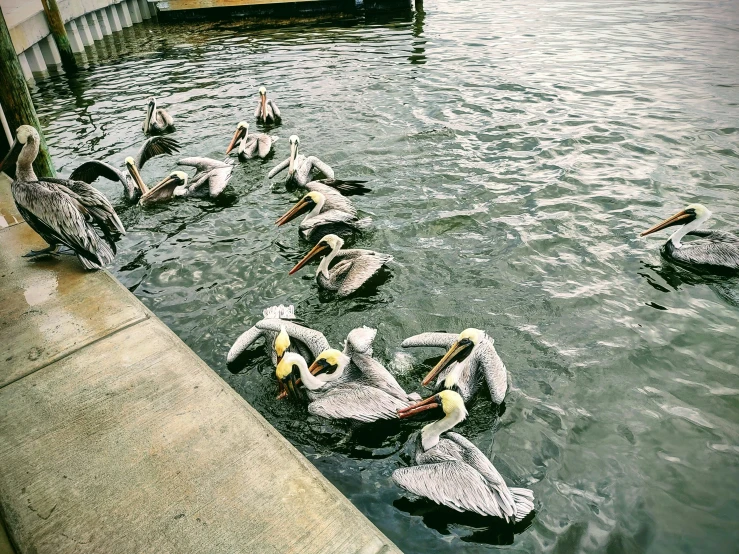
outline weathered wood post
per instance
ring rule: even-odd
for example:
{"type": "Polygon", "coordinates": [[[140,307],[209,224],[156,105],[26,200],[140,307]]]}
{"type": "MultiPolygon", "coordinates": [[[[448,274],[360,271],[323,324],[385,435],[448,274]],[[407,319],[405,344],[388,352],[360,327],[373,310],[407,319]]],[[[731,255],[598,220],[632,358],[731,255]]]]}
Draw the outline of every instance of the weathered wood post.
{"type": "Polygon", "coordinates": [[[58,48],[64,69],[68,71],[75,69],[77,65],[61,15],[56,0],[41,0],[50,30],[58,48]]]}
{"type": "Polygon", "coordinates": [[[41,142],[39,154],[34,164],[34,168],[38,176],[52,177],[56,176],[36,112],[19,62],[11,38],[2,10],[0,8],[0,84],[0,104],[3,108],[10,129],[14,132],[21,125],[26,124],[34,126],[39,132],[41,137],[41,142]]]}

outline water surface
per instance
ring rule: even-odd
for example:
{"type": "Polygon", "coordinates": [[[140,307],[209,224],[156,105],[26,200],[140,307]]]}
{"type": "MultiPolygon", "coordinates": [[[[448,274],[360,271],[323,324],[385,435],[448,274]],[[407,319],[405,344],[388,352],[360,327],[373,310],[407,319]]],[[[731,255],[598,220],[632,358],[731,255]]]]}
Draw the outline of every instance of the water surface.
{"type": "MultiPolygon", "coordinates": [[[[285,115],[274,160],[238,165],[226,195],[217,201],[188,200],[148,209],[125,206],[119,185],[100,181],[99,186],[114,202],[129,232],[112,269],[117,277],[309,458],[354,503],[405,552],[489,552],[502,548],[525,552],[734,552],[739,536],[738,324],[739,284],[730,280],[697,276],[661,260],[657,251],[667,233],[639,240],[638,233],[691,202],[700,201],[714,210],[713,228],[739,228],[739,5],[735,2],[582,2],[435,0],[415,14],[384,21],[348,21],[256,27],[237,22],[140,25],[100,44],[78,76],[56,76],[38,83],[33,92],[56,164],[65,175],[86,158],[100,158],[118,164],[140,144],[145,99],[155,93],[173,112],[184,154],[221,158],[239,119],[252,122],[258,86],[267,85],[285,115]],[[486,397],[478,400],[460,431],[491,455],[509,482],[534,489],[539,511],[528,527],[512,529],[410,500],[389,480],[409,433],[422,424],[391,425],[346,436],[348,428],[305,416],[299,408],[274,401],[275,384],[268,358],[259,354],[245,372],[232,375],[224,364],[229,346],[270,304],[293,303],[302,319],[337,344],[357,325],[377,326],[376,356],[399,374],[400,383],[415,390],[437,352],[398,353],[401,339],[424,330],[487,329],[512,375],[513,386],[498,422],[486,397]],[[297,197],[264,177],[272,165],[287,156],[287,136],[300,134],[304,153],[321,156],[343,177],[366,177],[374,191],[355,203],[377,223],[355,243],[394,255],[393,277],[362,295],[341,302],[318,294],[309,270],[288,278],[287,270],[307,250],[294,225],[277,229],[273,223],[297,197]]],[[[143,170],[145,180],[155,181],[173,168],[173,159],[158,158],[143,170]]]]}

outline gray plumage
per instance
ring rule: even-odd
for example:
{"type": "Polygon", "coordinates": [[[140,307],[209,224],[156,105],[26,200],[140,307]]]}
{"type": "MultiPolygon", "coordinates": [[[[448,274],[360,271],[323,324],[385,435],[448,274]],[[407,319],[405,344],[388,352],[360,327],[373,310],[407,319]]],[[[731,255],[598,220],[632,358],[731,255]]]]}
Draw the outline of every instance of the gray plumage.
{"type": "Polygon", "coordinates": [[[428,498],[437,503],[459,511],[470,511],[482,515],[499,517],[511,522],[523,520],[534,508],[533,493],[530,489],[508,487],[503,478],[487,457],[472,443],[459,434],[450,431],[443,434],[436,446],[424,451],[420,435],[414,438],[415,450],[413,456],[416,466],[396,469],[391,476],[397,485],[414,494],[428,498]]]}
{"type": "Polygon", "coordinates": [[[267,98],[266,89],[262,86],[259,91],[260,95],[260,100],[254,114],[258,122],[265,123],[278,123],[281,119],[281,113],[276,103],[271,99],[267,98]]]}
{"type": "Polygon", "coordinates": [[[687,233],[686,236],[695,236],[700,238],[693,240],[682,242],[680,248],[676,247],[671,240],[664,244],[661,251],[664,256],[679,263],[694,266],[702,266],[708,268],[717,268],[735,270],[739,270],[739,236],[729,232],[704,230],[694,230],[687,233]]]}
{"type": "Polygon", "coordinates": [[[319,180],[307,183],[305,187],[308,191],[321,193],[325,198],[325,203],[322,211],[337,210],[355,216],[357,215],[357,211],[351,200],[344,196],[341,192],[319,180]]]}
{"type": "Polygon", "coordinates": [[[196,173],[190,180],[190,184],[185,187],[178,187],[174,192],[175,196],[217,197],[225,188],[231,178],[234,165],[205,157],[190,157],[179,160],[176,164],[196,168],[196,173]]]}
{"type": "Polygon", "coordinates": [[[146,117],[142,125],[142,129],[145,134],[162,134],[172,132],[175,130],[173,117],[165,110],[157,107],[157,101],[152,96],[147,103],[146,117]]]}
{"type": "MultiPolygon", "coordinates": [[[[75,169],[70,176],[70,179],[92,184],[97,178],[102,177],[112,181],[118,181],[122,183],[126,200],[132,203],[137,201],[141,195],[141,191],[130,174],[119,169],[108,163],[98,160],[86,161],[75,169]]],[[[146,140],[138,150],[134,158],[135,167],[141,170],[148,160],[159,155],[178,153],[180,145],[175,140],[168,137],[156,136],[146,140]]]]}
{"type": "Polygon", "coordinates": [[[264,158],[271,152],[273,144],[277,141],[279,137],[260,133],[248,135],[246,139],[242,139],[239,144],[238,155],[239,159],[243,161],[257,157],[264,158]]]}
{"type": "MultiPolygon", "coordinates": [[[[304,188],[315,177],[322,174],[329,180],[334,180],[334,171],[329,165],[314,156],[307,157],[299,153],[295,158],[293,174],[288,176],[287,182],[304,188]]],[[[272,178],[279,173],[289,167],[290,162],[290,158],[288,158],[276,166],[268,173],[268,178],[272,178]]]]}
{"type": "Polygon", "coordinates": [[[346,419],[368,423],[383,419],[397,419],[397,410],[406,406],[408,403],[402,401],[380,389],[358,383],[346,383],[328,387],[328,390],[307,391],[308,396],[311,401],[307,408],[311,414],[329,419],[346,419]]]}
{"type": "Polygon", "coordinates": [[[294,323],[295,316],[293,306],[285,306],[281,305],[268,308],[263,311],[263,319],[239,336],[230,349],[227,356],[227,363],[231,363],[240,355],[260,339],[264,339],[265,347],[268,351],[272,359],[273,365],[277,365],[277,356],[273,347],[275,339],[283,326],[290,339],[290,347],[288,351],[296,352],[311,362],[322,352],[330,347],[325,337],[319,332],[294,323]]]}

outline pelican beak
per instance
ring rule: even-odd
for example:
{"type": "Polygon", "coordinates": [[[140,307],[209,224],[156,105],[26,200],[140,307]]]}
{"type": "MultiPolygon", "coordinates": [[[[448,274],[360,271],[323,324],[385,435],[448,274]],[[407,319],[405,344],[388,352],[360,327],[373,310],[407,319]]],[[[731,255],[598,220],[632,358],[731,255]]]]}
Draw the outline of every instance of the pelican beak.
{"type": "Polygon", "coordinates": [[[293,143],[290,146],[290,158],[288,172],[288,177],[292,176],[294,172],[295,159],[297,155],[298,148],[297,144],[293,143]]]}
{"type": "Polygon", "coordinates": [[[17,159],[18,155],[22,146],[16,138],[11,145],[7,154],[4,159],[0,163],[0,172],[5,168],[6,163],[14,157],[17,159]]]}
{"type": "Polygon", "coordinates": [[[261,115],[262,119],[266,121],[266,94],[262,94],[261,97],[261,115]]]}
{"type": "Polygon", "coordinates": [[[154,117],[155,111],[155,104],[151,101],[147,106],[147,115],[144,124],[144,133],[148,133],[150,129],[151,123],[154,117]]]}
{"type": "Polygon", "coordinates": [[[236,145],[238,141],[242,136],[245,131],[244,127],[238,127],[234,134],[232,139],[226,151],[226,155],[229,155],[230,153],[236,145]]]}
{"type": "Polygon", "coordinates": [[[696,218],[696,215],[693,211],[683,210],[679,212],[647,230],[641,233],[640,236],[645,236],[671,226],[688,224],[696,218]]]}
{"type": "Polygon", "coordinates": [[[289,275],[291,275],[298,271],[308,262],[315,257],[328,250],[331,248],[325,243],[319,243],[313,247],[313,248],[304,258],[289,271],[289,275]]]}
{"type": "Polygon", "coordinates": [[[146,194],[150,191],[147,186],[143,181],[138,171],[137,167],[133,164],[126,163],[126,166],[130,174],[134,180],[139,189],[142,194],[146,194]]]}
{"type": "Polygon", "coordinates": [[[440,373],[453,362],[465,359],[471,352],[474,347],[472,340],[467,338],[456,341],[444,356],[422,381],[422,386],[427,386],[440,373]]]}
{"type": "Polygon", "coordinates": [[[442,407],[437,394],[428,398],[404,408],[397,410],[398,418],[402,419],[412,417],[422,412],[442,407]]]}
{"type": "Polygon", "coordinates": [[[334,371],[337,367],[331,364],[325,359],[319,359],[314,361],[309,368],[309,370],[313,375],[317,375],[321,373],[330,372],[334,371]]]}
{"type": "Polygon", "coordinates": [[[282,384],[285,388],[287,396],[294,398],[299,401],[303,402],[306,400],[302,390],[298,387],[300,379],[299,378],[299,371],[295,367],[292,372],[286,377],[282,380],[282,384]]]}
{"type": "Polygon", "coordinates": [[[286,213],[282,216],[276,221],[276,225],[281,226],[290,221],[294,219],[301,214],[304,213],[312,208],[313,201],[307,196],[302,198],[297,204],[286,213]]]}

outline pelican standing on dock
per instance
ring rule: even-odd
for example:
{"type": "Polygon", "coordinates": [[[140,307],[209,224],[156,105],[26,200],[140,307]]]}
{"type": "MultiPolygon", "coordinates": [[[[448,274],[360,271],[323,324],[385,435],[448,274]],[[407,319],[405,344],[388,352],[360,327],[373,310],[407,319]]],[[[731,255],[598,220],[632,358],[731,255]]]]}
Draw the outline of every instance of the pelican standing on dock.
{"type": "Polygon", "coordinates": [[[49,247],[40,251],[32,251],[24,256],[31,257],[58,253],[61,246],[66,246],[75,252],[86,269],[99,269],[113,260],[116,252],[115,243],[121,235],[125,235],[125,230],[113,207],[104,195],[87,183],[67,179],[45,178],[39,180],[35,174],[32,165],[39,151],[40,135],[33,126],[23,125],[18,128],[15,141],[10,152],[20,147],[16,167],[16,177],[11,185],[11,192],[18,210],[29,226],[48,243],[49,247]],[[98,236],[93,224],[101,230],[104,236],[98,236]]]}
{"type": "Polygon", "coordinates": [[[238,156],[241,161],[245,161],[256,156],[263,159],[272,152],[272,147],[279,137],[261,133],[249,135],[249,123],[242,121],[238,123],[237,128],[229,145],[226,151],[227,157],[238,143],[238,156]]]}
{"type": "Polygon", "coordinates": [[[231,364],[247,349],[263,338],[271,356],[273,365],[277,365],[286,352],[296,352],[312,362],[320,353],[329,348],[329,344],[323,334],[318,331],[302,326],[294,322],[295,318],[294,307],[280,305],[267,308],[263,311],[263,319],[239,336],[229,351],[227,357],[227,363],[231,364]]]}
{"type": "Polygon", "coordinates": [[[344,240],[332,233],[323,237],[307,255],[290,270],[289,275],[293,274],[299,270],[312,259],[318,256],[323,256],[316,273],[316,280],[319,286],[327,290],[335,291],[339,297],[346,297],[357,290],[382,268],[386,264],[392,260],[392,256],[365,249],[353,249],[341,250],[344,240]],[[338,260],[331,268],[330,265],[334,260],[338,260]]]}
{"type": "Polygon", "coordinates": [[[145,135],[156,134],[163,134],[172,132],[175,130],[173,117],[165,110],[157,107],[157,100],[152,96],[147,103],[146,114],[146,118],[142,124],[142,129],[145,135]]]}
{"type": "Polygon", "coordinates": [[[701,267],[709,269],[739,270],[739,236],[729,232],[719,231],[698,230],[712,215],[711,211],[701,204],[691,204],[676,214],[647,230],[642,232],[640,236],[646,236],[663,229],[677,225],[682,226],[672,234],[661,250],[662,255],[668,259],[684,265],[701,267]],[[682,240],[686,235],[700,238],[683,243],[682,240]]]}
{"type": "Polygon", "coordinates": [[[525,488],[509,487],[492,463],[472,442],[450,430],[467,418],[467,411],[461,396],[453,391],[445,390],[423,401],[398,411],[399,418],[408,418],[428,410],[443,409],[444,417],[436,422],[426,425],[414,440],[415,451],[412,456],[415,466],[396,469],[391,477],[397,485],[413,494],[428,498],[436,503],[449,507],[457,511],[469,511],[485,516],[495,516],[512,523],[525,519],[535,509],[533,492],[525,488]]]}
{"type": "Polygon", "coordinates": [[[276,221],[277,226],[281,226],[302,214],[307,214],[299,225],[299,233],[301,237],[310,240],[316,240],[332,232],[358,231],[369,227],[372,222],[371,218],[358,219],[354,207],[347,201],[351,211],[347,212],[339,209],[325,209],[327,202],[327,198],[322,192],[312,191],[307,194],[287,212],[276,221]]]}
{"type": "Polygon", "coordinates": [[[497,404],[503,403],[508,387],[508,373],[494,346],[494,340],[482,330],[469,328],[457,335],[449,333],[422,333],[406,339],[401,345],[403,348],[416,347],[442,347],[447,349],[447,353],[443,357],[421,382],[426,387],[433,379],[438,377],[436,384],[437,389],[449,389],[458,392],[465,402],[469,402],[477,392],[483,379],[487,383],[493,402],[497,404]]]}
{"type": "Polygon", "coordinates": [[[75,169],[68,179],[81,181],[91,184],[99,177],[103,177],[112,181],[118,181],[123,185],[125,198],[128,202],[133,203],[137,202],[143,193],[143,189],[136,183],[142,179],[138,173],[147,161],[154,157],[178,152],[180,145],[175,140],[168,137],[157,136],[147,139],[139,149],[135,156],[126,158],[124,163],[129,173],[125,173],[112,165],[102,161],[94,160],[85,162],[75,169]]]}
{"type": "Polygon", "coordinates": [[[263,85],[259,90],[260,100],[255,112],[255,116],[260,123],[277,123],[281,121],[281,116],[280,111],[275,102],[271,99],[267,99],[267,90],[263,85]]]}
{"type": "Polygon", "coordinates": [[[233,168],[232,164],[204,157],[192,157],[179,160],[176,164],[196,168],[196,174],[190,179],[191,185],[178,187],[174,191],[174,196],[178,197],[183,196],[207,197],[214,198],[221,194],[231,179],[233,168]]]}

